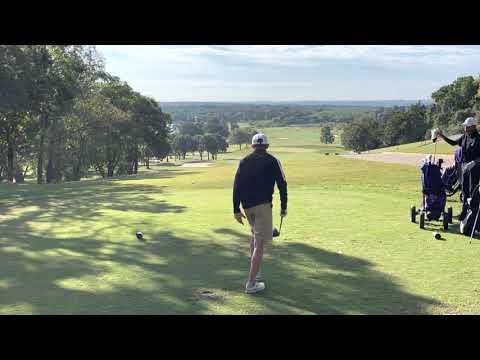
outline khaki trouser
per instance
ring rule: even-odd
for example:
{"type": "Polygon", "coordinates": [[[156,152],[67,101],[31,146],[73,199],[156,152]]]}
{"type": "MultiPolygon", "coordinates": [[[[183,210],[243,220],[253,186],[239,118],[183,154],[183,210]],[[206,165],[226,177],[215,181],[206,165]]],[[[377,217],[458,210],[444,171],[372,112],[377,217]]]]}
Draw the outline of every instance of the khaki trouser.
{"type": "Polygon", "coordinates": [[[265,243],[272,240],[272,233],[273,229],[272,220],[272,203],[266,203],[264,204],[258,205],[248,209],[245,209],[245,213],[248,221],[251,227],[252,234],[255,241],[261,242],[265,243]]]}

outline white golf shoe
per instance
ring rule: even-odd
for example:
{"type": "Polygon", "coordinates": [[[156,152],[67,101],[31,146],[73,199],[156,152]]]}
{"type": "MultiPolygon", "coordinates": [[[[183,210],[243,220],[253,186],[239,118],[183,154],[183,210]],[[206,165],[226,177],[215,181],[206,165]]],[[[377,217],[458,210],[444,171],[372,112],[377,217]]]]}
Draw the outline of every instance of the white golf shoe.
{"type": "Polygon", "coordinates": [[[247,282],[246,287],[245,293],[250,294],[257,293],[264,290],[265,288],[265,284],[262,282],[255,282],[255,284],[253,286],[249,287],[247,282]]]}

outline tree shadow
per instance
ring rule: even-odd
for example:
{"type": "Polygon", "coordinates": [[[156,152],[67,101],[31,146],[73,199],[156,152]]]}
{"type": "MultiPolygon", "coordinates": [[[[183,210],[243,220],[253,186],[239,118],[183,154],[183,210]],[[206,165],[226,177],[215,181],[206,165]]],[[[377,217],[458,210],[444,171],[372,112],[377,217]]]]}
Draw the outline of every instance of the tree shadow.
{"type": "MultiPolygon", "coordinates": [[[[213,313],[210,301],[198,297],[199,289],[208,289],[220,295],[217,306],[227,303],[232,294],[249,297],[242,292],[248,272],[248,235],[229,229],[216,229],[217,239],[181,237],[167,231],[153,232],[147,241],[115,241],[97,238],[92,233],[78,238],[56,239],[48,233],[34,235],[28,230],[17,235],[15,241],[16,251],[9,250],[9,239],[0,236],[0,255],[2,259],[0,267],[0,290],[0,313],[26,303],[34,314],[200,314],[213,313]],[[225,236],[231,237],[225,242],[225,236]]],[[[338,254],[300,243],[278,243],[269,246],[264,266],[267,277],[267,291],[249,299],[260,304],[265,314],[292,314],[296,313],[337,314],[357,313],[364,314],[427,314],[429,306],[438,305],[438,301],[408,293],[395,283],[394,279],[375,270],[372,263],[363,259],[338,254]]]]}
{"type": "MultiPolygon", "coordinates": [[[[296,310],[303,312],[319,314],[343,314],[348,313],[371,314],[417,314],[428,313],[430,307],[442,305],[439,301],[409,293],[396,283],[394,278],[374,269],[375,264],[363,259],[332,252],[301,243],[282,243],[280,238],[267,246],[263,269],[267,279],[267,284],[272,290],[258,297],[263,306],[273,313],[281,313],[296,310]]],[[[240,241],[247,241],[249,236],[231,229],[215,229],[216,233],[235,237],[240,241]]]]}
{"type": "MultiPolygon", "coordinates": [[[[106,210],[147,212],[156,214],[165,212],[180,213],[185,211],[186,207],[170,204],[164,200],[152,197],[163,193],[165,187],[138,183],[133,179],[129,179],[128,183],[119,179],[92,181],[87,181],[50,185],[40,185],[12,186],[8,188],[1,188],[0,207],[4,216],[20,208],[27,208],[31,207],[38,210],[32,212],[43,218],[43,221],[50,221],[59,217],[63,219],[75,219],[84,221],[97,220],[102,215],[102,211],[106,210]]],[[[151,179],[158,179],[183,175],[183,172],[178,172],[173,171],[147,177],[151,179]]],[[[142,179],[146,177],[138,177],[142,179]]]]}
{"type": "MultiPolygon", "coordinates": [[[[143,241],[138,241],[130,224],[108,222],[101,228],[88,226],[92,222],[102,223],[104,213],[100,210],[133,211],[148,213],[183,213],[187,208],[152,197],[163,192],[163,187],[139,183],[129,177],[126,185],[123,179],[50,185],[13,186],[1,189],[0,238],[0,313],[28,312],[38,314],[202,314],[215,313],[210,300],[200,299],[197,293],[201,289],[208,289],[221,295],[215,306],[229,306],[229,299],[234,296],[241,296],[260,305],[263,313],[272,314],[312,313],[319,314],[344,314],[348,313],[379,314],[427,313],[430,306],[440,305],[438,301],[408,293],[397,284],[397,280],[376,270],[373,263],[359,258],[338,254],[301,243],[285,243],[275,240],[267,249],[264,266],[267,282],[267,291],[252,298],[242,293],[249,268],[248,243],[249,235],[227,228],[214,229],[213,236],[193,234],[177,234],[152,228],[143,241]],[[54,233],[50,228],[33,228],[30,222],[52,224],[73,219],[86,228],[83,234],[74,235],[54,233]],[[108,236],[110,230],[126,226],[126,234],[119,237],[108,236]],[[30,210],[16,212],[24,208],[30,210]]],[[[155,174],[148,178],[171,177],[194,173],[172,170],[161,174],[155,174]]]]}

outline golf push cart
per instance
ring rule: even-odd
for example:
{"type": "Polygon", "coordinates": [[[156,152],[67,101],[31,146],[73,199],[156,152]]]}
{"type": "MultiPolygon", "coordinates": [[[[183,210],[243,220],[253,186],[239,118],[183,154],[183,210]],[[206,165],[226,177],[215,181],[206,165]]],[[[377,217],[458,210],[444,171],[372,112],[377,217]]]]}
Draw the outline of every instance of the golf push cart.
{"type": "MultiPolygon", "coordinates": [[[[443,229],[448,231],[448,224],[453,222],[453,212],[451,206],[445,211],[447,197],[454,195],[460,188],[459,167],[461,163],[461,147],[455,153],[455,165],[447,167],[442,175],[442,167],[443,159],[440,159],[435,163],[435,154],[432,159],[432,155],[427,156],[421,168],[422,196],[421,205],[418,211],[414,205],[411,206],[410,211],[411,222],[416,223],[416,216],[419,215],[419,227],[424,230],[426,221],[439,221],[442,217],[443,229]]],[[[435,143],[435,153],[436,155],[436,135],[432,130],[432,139],[435,143]]]]}

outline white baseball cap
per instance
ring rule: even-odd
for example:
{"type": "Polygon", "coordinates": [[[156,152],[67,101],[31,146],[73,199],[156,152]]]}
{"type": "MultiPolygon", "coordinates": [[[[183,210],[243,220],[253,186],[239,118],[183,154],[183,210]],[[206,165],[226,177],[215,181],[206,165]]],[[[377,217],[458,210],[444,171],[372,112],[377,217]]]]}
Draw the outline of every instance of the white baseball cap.
{"type": "Polygon", "coordinates": [[[469,117],[464,121],[463,126],[466,127],[477,125],[477,120],[473,117],[469,117]]]}
{"type": "Polygon", "coordinates": [[[268,145],[268,140],[265,134],[261,133],[257,133],[259,134],[254,135],[252,139],[252,145],[268,145]]]}

